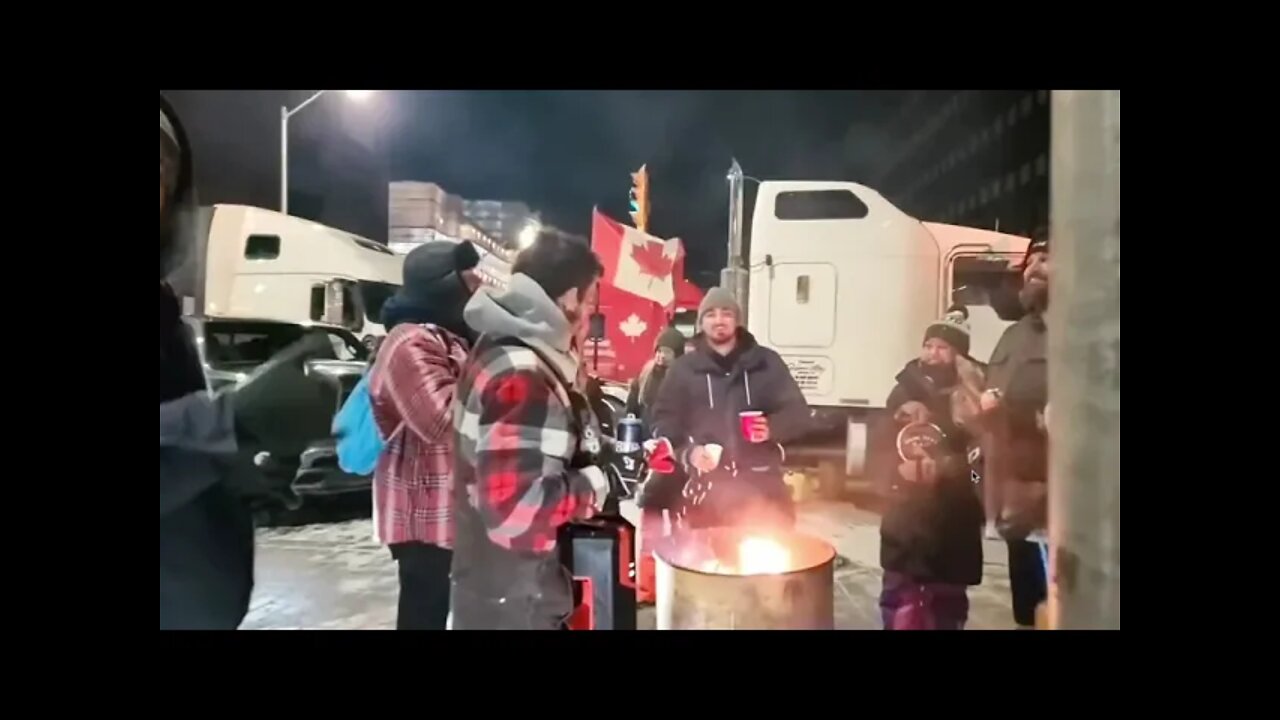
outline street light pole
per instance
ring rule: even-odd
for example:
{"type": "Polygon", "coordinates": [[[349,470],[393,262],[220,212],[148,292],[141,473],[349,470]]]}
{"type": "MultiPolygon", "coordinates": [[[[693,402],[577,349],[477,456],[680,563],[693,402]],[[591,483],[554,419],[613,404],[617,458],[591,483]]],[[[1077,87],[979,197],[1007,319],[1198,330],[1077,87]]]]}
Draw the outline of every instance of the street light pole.
{"type": "Polygon", "coordinates": [[[288,214],[288,127],[289,113],[287,107],[281,106],[281,119],[280,174],[280,200],[279,207],[282,214],[288,214]]]}
{"type": "MultiPolygon", "coordinates": [[[[281,167],[280,212],[288,215],[288,122],[290,118],[328,92],[328,90],[317,91],[296,107],[291,110],[286,106],[281,106],[281,167]]],[[[360,100],[367,96],[370,91],[346,91],[353,100],[360,100]]]]}
{"type": "Polygon", "coordinates": [[[1050,460],[1049,519],[1052,559],[1049,605],[1050,626],[1063,629],[1120,629],[1120,91],[1053,91],[1051,181],[1053,300],[1049,310],[1049,373],[1052,447],[1050,460]]]}
{"type": "Polygon", "coordinates": [[[329,91],[325,90],[319,90],[291,111],[287,106],[281,106],[281,189],[280,210],[281,214],[288,214],[288,121],[295,114],[329,91]]]}
{"type": "Polygon", "coordinates": [[[744,175],[741,167],[735,158],[727,175],[729,190],[729,217],[727,265],[721,276],[721,286],[730,290],[738,303],[743,317],[739,317],[739,323],[745,325],[748,306],[749,275],[746,269],[746,259],[742,256],[744,243],[743,231],[744,175]]]}

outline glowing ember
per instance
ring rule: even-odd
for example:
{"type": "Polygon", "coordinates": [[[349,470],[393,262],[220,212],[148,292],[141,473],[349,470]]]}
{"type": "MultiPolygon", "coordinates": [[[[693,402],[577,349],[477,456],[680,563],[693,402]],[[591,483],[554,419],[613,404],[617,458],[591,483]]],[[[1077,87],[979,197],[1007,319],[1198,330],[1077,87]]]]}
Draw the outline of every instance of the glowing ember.
{"type": "Polygon", "coordinates": [[[736,550],[736,557],[732,557],[732,549],[718,557],[697,561],[691,566],[704,573],[735,575],[762,575],[786,573],[792,570],[792,554],[785,544],[767,537],[754,536],[742,539],[738,544],[736,550]]]}
{"type": "Polygon", "coordinates": [[[760,537],[749,537],[742,540],[739,546],[739,573],[746,575],[784,573],[791,569],[791,553],[784,545],[772,539],[760,537]]]}

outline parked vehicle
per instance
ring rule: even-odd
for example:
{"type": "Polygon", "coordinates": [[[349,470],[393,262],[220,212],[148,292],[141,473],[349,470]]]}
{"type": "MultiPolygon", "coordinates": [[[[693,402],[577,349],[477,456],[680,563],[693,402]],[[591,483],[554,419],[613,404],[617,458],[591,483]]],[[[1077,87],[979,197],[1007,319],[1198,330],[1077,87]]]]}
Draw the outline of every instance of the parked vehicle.
{"type": "MultiPolygon", "coordinates": [[[[333,350],[332,357],[309,361],[306,370],[334,386],[335,414],[367,368],[370,355],[364,344],[349,329],[325,324],[292,323],[266,319],[241,319],[189,316],[184,319],[192,329],[201,356],[210,390],[214,391],[242,380],[275,354],[311,333],[325,334],[333,350]]],[[[312,443],[299,457],[274,457],[265,452],[243,459],[258,469],[266,494],[290,510],[299,507],[305,497],[370,491],[371,477],[346,474],[338,466],[334,438],[312,443]]]]}

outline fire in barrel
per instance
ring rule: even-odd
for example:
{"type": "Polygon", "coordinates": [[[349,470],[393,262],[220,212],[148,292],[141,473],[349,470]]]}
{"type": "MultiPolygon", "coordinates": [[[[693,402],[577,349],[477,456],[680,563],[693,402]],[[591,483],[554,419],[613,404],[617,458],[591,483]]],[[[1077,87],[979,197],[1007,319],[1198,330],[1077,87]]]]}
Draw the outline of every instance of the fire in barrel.
{"type": "Polygon", "coordinates": [[[657,629],[662,630],[720,629],[832,629],[834,625],[833,590],[834,549],[824,541],[789,531],[733,528],[711,528],[677,532],[659,542],[656,548],[657,629]]]}

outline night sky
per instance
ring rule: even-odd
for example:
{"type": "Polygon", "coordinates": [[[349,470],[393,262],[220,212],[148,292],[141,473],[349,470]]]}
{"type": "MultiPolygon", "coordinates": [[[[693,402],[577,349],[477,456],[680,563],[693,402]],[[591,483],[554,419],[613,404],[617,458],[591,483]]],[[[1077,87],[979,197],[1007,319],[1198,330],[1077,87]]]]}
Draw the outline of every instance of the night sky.
{"type": "MultiPolygon", "coordinates": [[[[630,172],[647,162],[651,186],[650,233],[684,239],[697,280],[707,285],[724,261],[727,215],[726,171],[735,156],[749,175],[772,179],[864,179],[878,169],[904,92],[882,91],[386,91],[357,104],[338,92],[322,98],[290,120],[291,210],[378,239],[385,239],[387,180],[431,180],[466,198],[524,200],[555,226],[587,235],[592,205],[626,223],[630,172]]],[[[279,108],[283,101],[292,106],[309,96],[309,91],[166,91],[181,113],[197,153],[197,178],[202,202],[238,202],[274,208],[278,205],[279,108]]]]}

